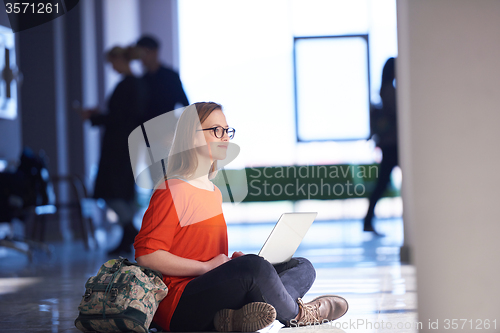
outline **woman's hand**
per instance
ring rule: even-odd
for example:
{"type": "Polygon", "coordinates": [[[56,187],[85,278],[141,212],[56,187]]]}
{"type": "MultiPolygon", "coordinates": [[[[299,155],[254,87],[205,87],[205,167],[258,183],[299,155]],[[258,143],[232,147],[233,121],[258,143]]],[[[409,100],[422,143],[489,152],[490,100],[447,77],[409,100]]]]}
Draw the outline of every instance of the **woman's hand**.
{"type": "Polygon", "coordinates": [[[230,259],[224,254],[220,254],[218,255],[205,263],[206,265],[206,272],[207,272],[229,261],[230,259]]]}
{"type": "Polygon", "coordinates": [[[231,257],[231,259],[234,259],[241,256],[245,255],[244,253],[240,251],[237,251],[233,253],[231,257]]]}

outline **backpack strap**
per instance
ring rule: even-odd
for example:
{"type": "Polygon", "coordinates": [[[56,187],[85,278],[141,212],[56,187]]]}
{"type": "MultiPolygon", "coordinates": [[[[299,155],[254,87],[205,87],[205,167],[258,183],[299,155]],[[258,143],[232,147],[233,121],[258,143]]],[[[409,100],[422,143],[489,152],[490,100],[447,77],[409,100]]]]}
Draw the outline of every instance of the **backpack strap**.
{"type": "Polygon", "coordinates": [[[117,319],[119,318],[115,319],[114,320],[114,321],[118,329],[122,332],[129,332],[131,331],[126,325],[123,319],[117,319]]]}

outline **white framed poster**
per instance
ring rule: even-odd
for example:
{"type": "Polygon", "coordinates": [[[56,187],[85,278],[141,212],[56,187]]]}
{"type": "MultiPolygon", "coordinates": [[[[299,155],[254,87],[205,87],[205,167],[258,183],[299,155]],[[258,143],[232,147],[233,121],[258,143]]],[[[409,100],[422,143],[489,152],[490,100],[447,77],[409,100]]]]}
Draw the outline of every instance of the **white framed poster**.
{"type": "Polygon", "coordinates": [[[15,41],[15,36],[11,29],[0,25],[0,118],[9,119],[15,119],[17,115],[18,102],[17,89],[19,78],[19,72],[16,64],[15,41]]]}

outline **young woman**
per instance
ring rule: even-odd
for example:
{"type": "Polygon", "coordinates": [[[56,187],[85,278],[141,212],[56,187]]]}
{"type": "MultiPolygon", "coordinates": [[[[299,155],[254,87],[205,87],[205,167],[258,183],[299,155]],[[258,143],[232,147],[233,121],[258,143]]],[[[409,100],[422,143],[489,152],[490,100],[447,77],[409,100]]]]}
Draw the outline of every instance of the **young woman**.
{"type": "Polygon", "coordinates": [[[228,258],[227,229],[222,211],[222,194],[210,180],[217,173],[217,162],[226,158],[227,148],[235,133],[234,128],[229,128],[219,103],[196,103],[186,108],[179,120],[167,166],[167,180],[154,191],[140,231],[135,241],[136,259],[139,264],[158,270],[163,274],[165,282],[169,289],[166,297],[160,304],[153,321],[167,331],[204,331],[216,329],[220,331],[254,331],[270,325],[276,318],[285,324],[297,325],[334,320],[344,315],[348,307],[346,300],[337,296],[322,296],[305,305],[301,299],[310,288],[315,278],[315,270],[309,261],[303,258],[294,258],[288,262],[274,266],[259,256],[236,252],[228,258]]]}

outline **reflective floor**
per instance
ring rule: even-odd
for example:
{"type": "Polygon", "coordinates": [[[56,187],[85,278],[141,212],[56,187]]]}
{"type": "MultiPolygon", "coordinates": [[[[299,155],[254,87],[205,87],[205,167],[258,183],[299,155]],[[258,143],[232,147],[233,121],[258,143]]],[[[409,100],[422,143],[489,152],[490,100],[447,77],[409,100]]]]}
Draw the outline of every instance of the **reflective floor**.
{"type": "MultiPolygon", "coordinates": [[[[345,221],[315,222],[295,255],[310,258],[317,270],[317,280],[305,298],[305,302],[321,294],[337,294],[346,298],[350,306],[348,313],[339,320],[322,326],[299,328],[283,328],[283,332],[294,330],[345,332],[417,332],[415,274],[413,266],[399,264],[399,248],[403,241],[402,223],[400,219],[377,220],[375,227],[387,236],[376,239],[362,232],[360,221],[345,221]]],[[[94,275],[102,263],[109,258],[101,251],[86,252],[80,242],[69,244],[52,244],[53,253],[50,257],[42,252],[37,252],[31,264],[24,255],[0,247],[0,332],[78,332],[73,323],[78,314],[77,308],[84,290],[84,285],[89,276],[94,275]]],[[[242,225],[228,225],[230,252],[240,250],[249,253],[256,253],[266,239],[274,224],[262,224],[242,225]]]]}

